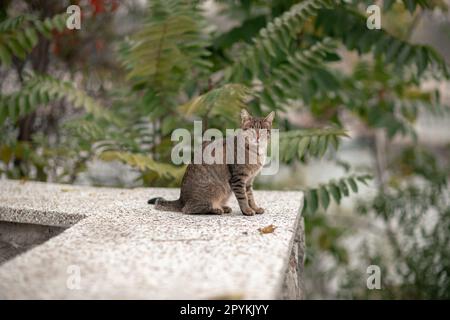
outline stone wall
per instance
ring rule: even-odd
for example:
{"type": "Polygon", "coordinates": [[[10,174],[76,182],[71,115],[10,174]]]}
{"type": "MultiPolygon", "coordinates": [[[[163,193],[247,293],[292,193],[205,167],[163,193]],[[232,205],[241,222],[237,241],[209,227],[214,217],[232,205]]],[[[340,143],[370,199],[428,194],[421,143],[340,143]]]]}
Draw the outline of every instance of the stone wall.
{"type": "Polygon", "coordinates": [[[233,213],[221,215],[185,215],[181,213],[156,211],[147,201],[151,197],[162,196],[168,199],[178,198],[179,191],[175,189],[122,189],[100,188],[2,180],[0,184],[0,222],[3,221],[3,238],[7,243],[22,242],[28,250],[0,265],[0,299],[214,299],[218,298],[249,299],[297,299],[303,297],[302,279],[304,246],[303,235],[303,220],[299,214],[303,201],[302,192],[256,191],[255,198],[266,211],[263,215],[247,216],[242,215],[234,198],[230,203],[233,213]]]}

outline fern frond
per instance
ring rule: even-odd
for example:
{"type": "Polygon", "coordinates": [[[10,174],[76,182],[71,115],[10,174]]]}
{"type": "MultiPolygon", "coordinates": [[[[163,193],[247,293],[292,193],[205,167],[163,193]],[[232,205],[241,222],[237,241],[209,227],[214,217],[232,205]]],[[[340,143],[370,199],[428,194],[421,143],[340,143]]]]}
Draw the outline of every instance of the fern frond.
{"type": "Polygon", "coordinates": [[[280,53],[287,53],[289,46],[296,37],[305,21],[312,16],[316,15],[320,9],[331,7],[333,2],[328,0],[306,0],[293,6],[281,16],[276,18],[260,31],[258,36],[253,39],[253,44],[246,47],[241,57],[227,72],[226,79],[233,81],[241,80],[246,73],[255,74],[264,66],[269,64],[270,61],[280,53]]]}
{"type": "Polygon", "coordinates": [[[114,122],[118,120],[99,104],[96,100],[89,96],[82,90],[75,88],[72,83],[65,81],[61,81],[50,76],[38,75],[30,75],[28,79],[25,79],[22,89],[8,95],[0,95],[0,125],[4,122],[6,118],[10,118],[12,122],[34,111],[38,106],[50,103],[50,102],[65,99],[78,108],[83,108],[89,113],[98,118],[104,118],[114,122]]]}
{"type": "Polygon", "coordinates": [[[158,162],[154,160],[150,157],[140,154],[136,154],[127,152],[113,151],[105,151],[99,155],[100,160],[109,161],[118,160],[137,169],[142,172],[147,171],[151,171],[157,173],[161,177],[172,179],[179,181],[183,175],[185,170],[184,166],[177,167],[172,165],[158,162]]]}
{"type": "Polygon", "coordinates": [[[369,30],[366,25],[367,17],[351,7],[343,4],[331,10],[321,10],[318,15],[316,21],[316,27],[321,29],[328,36],[341,39],[342,41],[349,50],[355,50],[362,54],[373,52],[374,56],[383,58],[385,64],[393,64],[399,70],[405,70],[406,66],[414,68],[416,74],[420,76],[428,69],[433,76],[440,75],[446,78],[450,77],[449,69],[443,57],[435,50],[431,47],[426,45],[415,45],[395,37],[383,29],[379,30],[369,30]]]}
{"type": "Polygon", "coordinates": [[[280,160],[287,162],[291,161],[296,158],[300,160],[307,155],[319,158],[323,157],[323,156],[331,144],[336,151],[340,143],[340,138],[344,137],[348,137],[346,130],[337,128],[330,128],[328,129],[314,129],[296,130],[280,133],[280,160]]]}
{"type": "Polygon", "coordinates": [[[123,50],[123,64],[128,71],[127,79],[132,79],[137,87],[145,85],[152,87],[155,92],[160,93],[166,90],[176,91],[179,86],[184,84],[183,81],[191,74],[194,67],[207,69],[209,65],[203,57],[210,55],[206,49],[208,41],[202,29],[203,25],[203,18],[199,13],[197,7],[188,1],[176,0],[152,1],[150,8],[150,17],[143,27],[131,37],[129,42],[123,50]]]}
{"type": "Polygon", "coordinates": [[[47,18],[42,21],[33,16],[27,15],[20,16],[13,18],[8,18],[1,22],[0,23],[0,62],[8,67],[11,63],[13,55],[23,60],[28,55],[37,44],[39,39],[39,35],[50,38],[54,30],[61,31],[65,29],[67,14],[59,14],[51,18],[47,18]]]}
{"type": "Polygon", "coordinates": [[[81,139],[85,141],[95,141],[104,140],[107,134],[106,129],[102,126],[96,121],[86,119],[82,118],[83,119],[72,119],[64,123],[62,127],[70,132],[70,136],[81,139]]]}
{"type": "Polygon", "coordinates": [[[239,84],[228,84],[210,91],[193,99],[187,103],[180,106],[178,109],[181,113],[187,116],[197,115],[198,116],[202,116],[207,115],[211,117],[214,116],[220,116],[231,120],[235,119],[237,114],[239,114],[240,109],[244,108],[246,100],[248,100],[252,93],[250,89],[243,85],[239,84]]]}
{"type": "Polygon", "coordinates": [[[326,184],[322,184],[315,188],[311,188],[304,191],[305,198],[304,199],[304,205],[302,211],[303,214],[312,214],[316,212],[320,205],[326,212],[332,199],[338,204],[340,204],[342,198],[350,196],[350,192],[357,193],[359,189],[357,184],[361,184],[367,185],[367,181],[373,178],[369,175],[359,175],[357,176],[350,176],[342,178],[338,180],[332,180],[326,184]]]}
{"type": "MultiPolygon", "coordinates": [[[[278,108],[287,99],[297,99],[302,91],[302,87],[306,77],[313,75],[321,76],[323,74],[318,72],[318,69],[323,69],[325,58],[330,54],[334,54],[336,49],[336,43],[328,37],[316,43],[310,49],[295,52],[291,55],[287,56],[286,61],[273,69],[267,79],[263,78],[264,89],[260,96],[262,102],[272,108],[278,108]]],[[[332,79],[328,73],[326,76],[320,78],[322,83],[328,84],[332,79]]]]}
{"type": "Polygon", "coordinates": [[[33,18],[33,16],[24,14],[25,15],[20,15],[16,17],[8,17],[2,21],[0,21],[0,32],[7,32],[12,30],[17,29],[23,25],[25,21],[31,21],[33,18]]]}

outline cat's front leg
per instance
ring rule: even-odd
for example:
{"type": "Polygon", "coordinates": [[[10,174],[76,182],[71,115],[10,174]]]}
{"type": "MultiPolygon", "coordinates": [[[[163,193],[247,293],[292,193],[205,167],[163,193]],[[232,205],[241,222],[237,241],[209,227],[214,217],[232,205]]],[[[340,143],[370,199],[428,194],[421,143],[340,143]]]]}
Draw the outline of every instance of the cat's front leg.
{"type": "Polygon", "coordinates": [[[264,213],[264,209],[260,207],[257,206],[254,199],[252,185],[253,181],[250,181],[246,186],[246,192],[248,200],[249,205],[257,214],[261,214],[264,213]]]}
{"type": "Polygon", "coordinates": [[[256,213],[255,212],[249,205],[248,199],[246,191],[246,184],[244,180],[242,179],[235,179],[231,181],[231,188],[235,195],[238,201],[241,210],[244,215],[253,215],[256,213]]]}

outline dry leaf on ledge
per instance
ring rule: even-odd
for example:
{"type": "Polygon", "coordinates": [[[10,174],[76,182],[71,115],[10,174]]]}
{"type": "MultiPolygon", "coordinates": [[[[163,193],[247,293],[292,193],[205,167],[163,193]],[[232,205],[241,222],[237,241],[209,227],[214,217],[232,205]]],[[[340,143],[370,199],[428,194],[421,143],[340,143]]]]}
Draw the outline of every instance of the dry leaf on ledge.
{"type": "Polygon", "coordinates": [[[258,231],[262,234],[273,233],[274,231],[277,227],[272,224],[262,228],[258,228],[258,231]]]}

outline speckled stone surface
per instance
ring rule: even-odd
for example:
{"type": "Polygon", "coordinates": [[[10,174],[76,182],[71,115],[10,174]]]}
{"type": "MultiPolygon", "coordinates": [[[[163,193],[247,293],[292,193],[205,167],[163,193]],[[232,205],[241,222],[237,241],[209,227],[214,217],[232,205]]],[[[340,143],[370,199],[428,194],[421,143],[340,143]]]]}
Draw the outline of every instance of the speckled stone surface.
{"type": "Polygon", "coordinates": [[[151,197],[161,196],[171,199],[177,198],[179,190],[173,189],[122,189],[100,188],[0,180],[0,221],[22,222],[71,227],[52,239],[16,257],[0,266],[0,299],[198,299],[221,298],[248,299],[272,299],[280,297],[296,231],[301,220],[299,210],[303,202],[302,192],[282,192],[256,191],[255,196],[258,203],[267,210],[265,214],[248,217],[241,214],[234,198],[229,202],[234,212],[223,215],[186,215],[179,213],[157,211],[145,202],[151,197]],[[73,266],[80,272],[80,289],[70,289],[73,266]],[[261,234],[257,229],[272,224],[277,227],[273,233],[261,234]]]}

